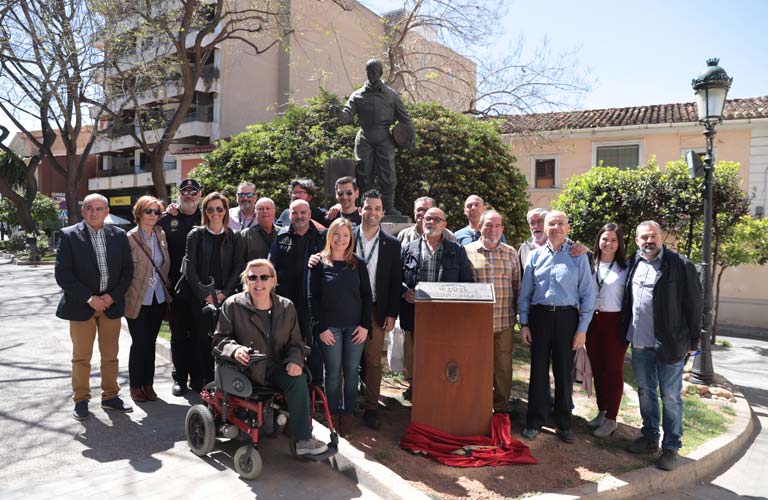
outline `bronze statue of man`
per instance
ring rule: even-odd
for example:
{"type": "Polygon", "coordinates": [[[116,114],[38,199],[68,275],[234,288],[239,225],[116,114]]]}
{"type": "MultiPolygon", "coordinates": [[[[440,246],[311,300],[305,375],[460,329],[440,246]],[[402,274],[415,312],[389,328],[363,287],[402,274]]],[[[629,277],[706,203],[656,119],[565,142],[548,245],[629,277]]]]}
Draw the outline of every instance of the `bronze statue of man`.
{"type": "Polygon", "coordinates": [[[395,168],[395,142],[402,148],[412,148],[415,143],[415,132],[409,115],[399,94],[381,81],[383,70],[382,63],[376,59],[371,59],[366,64],[367,81],[363,87],[352,93],[342,110],[335,106],[331,106],[331,115],[340,119],[343,124],[350,124],[356,114],[361,127],[355,138],[356,179],[361,193],[374,187],[374,179],[378,176],[384,210],[387,215],[402,215],[394,206],[394,196],[397,183],[395,168]],[[396,119],[397,123],[394,141],[389,129],[396,119]]]}

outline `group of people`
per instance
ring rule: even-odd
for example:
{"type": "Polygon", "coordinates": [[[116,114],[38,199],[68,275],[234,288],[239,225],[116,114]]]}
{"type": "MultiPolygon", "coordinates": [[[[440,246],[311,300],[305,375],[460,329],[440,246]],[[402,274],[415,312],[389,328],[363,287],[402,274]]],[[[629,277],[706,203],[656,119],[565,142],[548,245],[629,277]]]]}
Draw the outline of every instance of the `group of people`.
{"type": "Polygon", "coordinates": [[[291,204],[278,218],[274,201],[258,195],[252,182],[239,184],[235,208],[217,191],[204,196],[197,180],[185,178],[179,185],[179,199],[164,210],[162,201],[148,195],[138,199],[133,210],[136,226],[127,233],[103,223],[109,210],[106,197],[91,193],[82,204],[83,221],[64,229],[57,255],[56,278],[64,292],[56,315],[71,322],[74,418],[88,418],[90,358],[97,330],[101,354],[102,408],[125,412],[133,409],[117,395],[117,343],[121,316],[126,315],[132,340],[129,362],[130,396],[137,404],[154,400],[154,345],[163,317],[170,319],[174,396],[200,390],[213,380],[214,353],[245,364],[253,351],[268,354],[268,361],[249,368],[256,383],[274,385],[285,392],[299,453],[322,453],[326,446],[310,436],[307,380],[324,387],[336,429],[344,436],[352,432],[361,372],[365,388],[364,424],[376,429],[381,425],[378,412],[384,340],[397,321],[405,332],[404,369],[408,387],[403,398],[411,399],[416,289],[420,282],[485,282],[494,284],[496,299],[493,309],[493,411],[509,413],[514,326],[519,323],[522,342],[531,346],[531,368],[524,438],[535,439],[551,413],[561,441],[572,443],[572,394],[574,355],[585,344],[595,381],[598,415],[588,423],[598,438],[613,434],[622,393],[624,356],[630,345],[643,422],[642,433],[629,450],[640,453],[658,450],[660,431],[658,391],[663,399],[663,450],[656,464],[667,471],[675,466],[682,435],[681,385],[684,356],[697,348],[701,317],[701,290],[695,269],[688,260],[663,246],[664,235],[657,222],[645,221],[636,228],[637,253],[628,260],[621,228],[611,222],[599,230],[592,251],[568,239],[569,223],[566,213],[533,208],[527,215],[531,237],[516,249],[505,242],[503,216],[472,194],[464,204],[468,225],[452,234],[443,211],[431,197],[414,200],[415,225],[394,236],[381,229],[385,201],[376,189],[360,194],[355,178],[343,177],[335,182],[337,204],[327,211],[311,204],[316,189],[311,179],[295,179],[290,183],[291,204]],[[201,312],[207,303],[222,306],[217,325],[201,312]],[[549,385],[550,364],[555,378],[554,398],[549,385]],[[305,366],[304,346],[312,347],[305,366]]]}

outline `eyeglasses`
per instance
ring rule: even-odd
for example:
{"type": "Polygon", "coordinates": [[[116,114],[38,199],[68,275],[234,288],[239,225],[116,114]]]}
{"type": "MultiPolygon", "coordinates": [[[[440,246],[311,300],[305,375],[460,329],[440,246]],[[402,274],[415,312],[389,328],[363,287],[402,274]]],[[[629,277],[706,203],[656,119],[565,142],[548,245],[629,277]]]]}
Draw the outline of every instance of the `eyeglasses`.
{"type": "Polygon", "coordinates": [[[341,191],[337,191],[337,195],[338,197],[345,196],[351,196],[355,193],[354,192],[353,190],[343,190],[341,191]]]}
{"type": "Polygon", "coordinates": [[[160,216],[162,212],[161,211],[160,209],[155,209],[147,208],[142,212],[147,215],[153,215],[160,216]]]}
{"type": "Polygon", "coordinates": [[[226,210],[222,207],[220,206],[214,207],[210,207],[210,206],[206,208],[206,213],[211,214],[215,213],[214,212],[222,213],[226,210]]]}
{"type": "Polygon", "coordinates": [[[257,194],[252,192],[251,192],[248,192],[244,193],[236,193],[236,196],[239,198],[248,198],[248,199],[252,198],[257,194]]]}
{"type": "Polygon", "coordinates": [[[435,216],[427,216],[423,218],[425,222],[445,222],[445,219],[435,216]]]}
{"type": "Polygon", "coordinates": [[[263,282],[265,282],[272,278],[272,276],[268,274],[264,274],[258,275],[248,274],[247,279],[251,282],[257,282],[255,281],[260,280],[263,282]]]}
{"type": "Polygon", "coordinates": [[[292,196],[296,196],[307,195],[308,193],[307,191],[303,190],[293,190],[291,193],[292,196]]]}
{"type": "Polygon", "coordinates": [[[199,192],[199,190],[195,189],[186,189],[181,191],[180,190],[180,194],[184,196],[194,196],[198,194],[199,192]]]}

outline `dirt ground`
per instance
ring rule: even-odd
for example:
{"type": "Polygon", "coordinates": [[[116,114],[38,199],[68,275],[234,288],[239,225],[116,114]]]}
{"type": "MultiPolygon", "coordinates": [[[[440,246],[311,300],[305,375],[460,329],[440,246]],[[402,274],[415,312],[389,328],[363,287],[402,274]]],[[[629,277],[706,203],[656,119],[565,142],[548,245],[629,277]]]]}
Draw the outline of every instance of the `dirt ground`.
{"type": "Polygon", "coordinates": [[[497,499],[527,496],[534,493],[553,492],[587,483],[593,483],[608,474],[617,475],[627,471],[645,467],[653,462],[654,457],[633,455],[625,451],[626,444],[639,435],[637,424],[633,427],[619,420],[619,428],[611,437],[604,439],[594,438],[585,422],[596,414],[594,396],[589,399],[584,391],[574,387],[574,432],[577,440],[572,444],[564,444],[554,434],[554,424],[550,421],[535,441],[525,441],[520,434],[524,426],[527,391],[527,380],[521,380],[521,373],[527,378],[528,366],[515,363],[514,405],[510,416],[512,437],[520,440],[529,446],[532,454],[538,461],[538,465],[515,465],[499,467],[457,468],[442,465],[426,457],[415,455],[400,448],[399,443],[410,422],[410,404],[402,399],[404,385],[398,377],[385,376],[382,386],[382,403],[378,412],[383,427],[375,431],[367,428],[359,418],[349,440],[351,444],[365,453],[367,458],[380,462],[433,498],[458,499],[497,499]]]}

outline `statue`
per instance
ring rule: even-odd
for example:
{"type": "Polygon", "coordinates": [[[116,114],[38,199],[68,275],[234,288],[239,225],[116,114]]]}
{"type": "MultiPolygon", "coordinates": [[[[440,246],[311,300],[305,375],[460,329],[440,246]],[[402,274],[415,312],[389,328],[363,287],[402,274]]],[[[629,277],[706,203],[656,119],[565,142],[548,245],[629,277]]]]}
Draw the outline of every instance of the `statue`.
{"type": "Polygon", "coordinates": [[[394,196],[397,183],[395,167],[395,143],[401,148],[412,148],[415,144],[415,132],[409,115],[398,93],[381,81],[383,70],[382,63],[376,59],[371,59],[366,64],[367,81],[362,88],[352,93],[346,105],[341,109],[337,106],[331,106],[330,111],[331,116],[338,119],[344,124],[350,124],[356,114],[361,127],[356,136],[355,142],[356,178],[361,194],[374,187],[375,176],[378,176],[379,183],[385,214],[398,216],[402,214],[394,207],[394,196]],[[391,135],[390,128],[396,119],[398,123],[391,135]]]}

